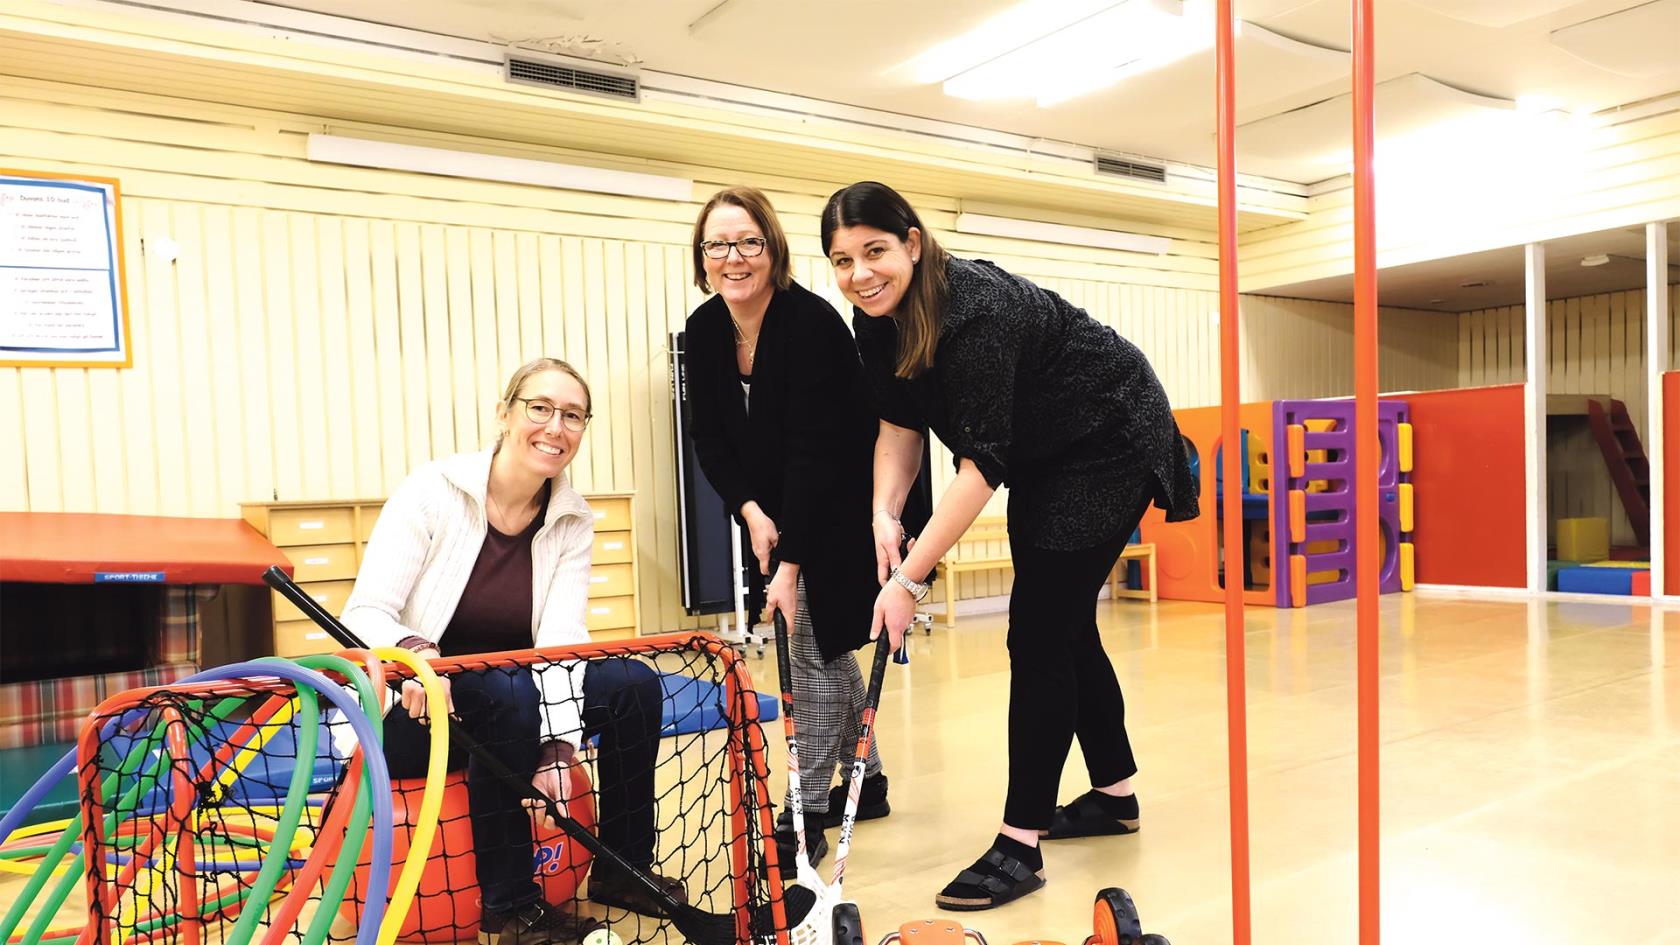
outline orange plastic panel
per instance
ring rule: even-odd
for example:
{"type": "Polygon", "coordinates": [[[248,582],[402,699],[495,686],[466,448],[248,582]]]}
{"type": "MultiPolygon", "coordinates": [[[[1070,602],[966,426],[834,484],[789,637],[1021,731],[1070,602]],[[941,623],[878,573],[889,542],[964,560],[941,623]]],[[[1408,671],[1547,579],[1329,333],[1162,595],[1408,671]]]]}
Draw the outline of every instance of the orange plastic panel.
{"type": "Polygon", "coordinates": [[[1407,393],[1383,398],[1406,402],[1410,410],[1414,444],[1430,444],[1426,455],[1416,455],[1410,480],[1415,486],[1412,541],[1417,549],[1417,583],[1518,587],[1526,585],[1524,430],[1523,384],[1490,387],[1407,393]]]}
{"type": "MultiPolygon", "coordinates": [[[[1158,595],[1162,600],[1193,600],[1220,603],[1225,597],[1219,580],[1220,558],[1219,523],[1215,503],[1214,459],[1221,441],[1220,407],[1180,408],[1173,412],[1181,434],[1192,444],[1199,459],[1198,483],[1203,514],[1191,521],[1167,523],[1163,511],[1152,506],[1146,513],[1141,526],[1143,541],[1156,544],[1158,595]]],[[[1242,404],[1238,412],[1242,427],[1248,430],[1251,454],[1257,449],[1267,451],[1279,469],[1273,475],[1281,475],[1283,449],[1274,431],[1274,404],[1268,401],[1242,404]]],[[[1276,568],[1283,567],[1287,552],[1281,546],[1285,538],[1280,530],[1268,528],[1254,530],[1267,536],[1266,555],[1255,560],[1272,560],[1276,568]]],[[[1244,604],[1256,606],[1278,606],[1276,586],[1243,590],[1244,604]]],[[[1251,461],[1250,478],[1254,481],[1255,467],[1251,461]]]]}

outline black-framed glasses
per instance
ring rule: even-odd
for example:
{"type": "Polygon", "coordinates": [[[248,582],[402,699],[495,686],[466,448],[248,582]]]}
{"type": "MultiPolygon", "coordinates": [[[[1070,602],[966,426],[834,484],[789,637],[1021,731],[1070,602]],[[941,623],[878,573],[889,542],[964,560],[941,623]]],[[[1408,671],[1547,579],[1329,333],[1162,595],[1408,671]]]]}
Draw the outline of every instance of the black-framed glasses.
{"type": "Polygon", "coordinates": [[[732,247],[744,258],[757,257],[765,251],[768,241],[761,237],[747,237],[739,240],[730,241],[712,240],[704,241],[700,244],[702,252],[708,257],[714,259],[726,259],[732,247]]]}
{"type": "Polygon", "coordinates": [[[592,415],[584,411],[574,408],[561,409],[546,401],[518,397],[514,399],[525,403],[525,414],[531,422],[545,426],[551,421],[558,412],[565,428],[573,432],[582,432],[586,427],[592,415]]]}

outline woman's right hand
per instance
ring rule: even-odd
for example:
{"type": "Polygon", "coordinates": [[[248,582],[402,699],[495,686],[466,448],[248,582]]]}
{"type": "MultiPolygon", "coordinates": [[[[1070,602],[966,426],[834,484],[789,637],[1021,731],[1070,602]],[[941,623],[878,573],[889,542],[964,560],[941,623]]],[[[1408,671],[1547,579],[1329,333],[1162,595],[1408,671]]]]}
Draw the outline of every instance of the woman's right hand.
{"type": "Polygon", "coordinates": [[[748,527],[753,553],[758,562],[761,574],[766,576],[770,575],[770,557],[779,540],[779,534],[774,523],[755,501],[749,501],[742,506],[742,515],[748,527]]]}
{"type": "MultiPolygon", "coordinates": [[[[541,747],[532,783],[536,791],[555,801],[560,811],[565,812],[571,798],[571,787],[569,767],[574,763],[574,748],[564,741],[550,741],[541,747]]],[[[549,816],[545,807],[530,797],[523,800],[524,806],[540,819],[541,824],[549,830],[558,830],[561,826],[549,816]]]]}
{"type": "MultiPolygon", "coordinates": [[[[419,681],[412,679],[404,681],[401,688],[400,700],[403,707],[413,719],[424,721],[427,714],[427,699],[424,689],[419,681]]],[[[439,676],[438,680],[445,698],[446,715],[453,715],[454,711],[451,685],[448,677],[439,676]]],[[[417,651],[416,656],[427,660],[438,657],[439,652],[434,649],[417,651]]]]}
{"type": "Polygon", "coordinates": [[[900,522],[892,517],[884,510],[876,513],[872,521],[872,525],[878,569],[878,583],[884,586],[893,570],[901,564],[900,546],[904,539],[904,530],[900,522]]]}

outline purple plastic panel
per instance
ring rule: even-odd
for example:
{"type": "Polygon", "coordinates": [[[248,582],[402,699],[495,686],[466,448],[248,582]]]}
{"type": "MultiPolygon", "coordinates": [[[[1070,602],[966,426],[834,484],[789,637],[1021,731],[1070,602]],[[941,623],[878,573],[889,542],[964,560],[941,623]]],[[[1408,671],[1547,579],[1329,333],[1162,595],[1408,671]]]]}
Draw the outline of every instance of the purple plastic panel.
{"type": "MultiPolygon", "coordinates": [[[[1343,571],[1336,580],[1309,586],[1306,590],[1307,605],[1350,598],[1356,595],[1355,498],[1352,488],[1358,443],[1352,432],[1355,406],[1352,400],[1324,401],[1279,401],[1274,404],[1274,438],[1275,442],[1273,524],[1281,560],[1274,562],[1273,573],[1277,607],[1291,607],[1292,574],[1288,559],[1306,543],[1335,540],[1340,545],[1337,551],[1308,553],[1308,572],[1343,571]],[[1293,424],[1304,424],[1310,420],[1335,420],[1336,429],[1326,432],[1305,432],[1304,449],[1336,451],[1328,462],[1307,462],[1300,477],[1289,476],[1287,427],[1293,424]],[[1316,479],[1331,482],[1329,491],[1305,493],[1306,542],[1299,544],[1289,541],[1289,493],[1316,479]]],[[[1397,423],[1410,417],[1406,404],[1398,402],[1379,403],[1378,435],[1381,446],[1379,471],[1380,523],[1388,537],[1379,581],[1382,593],[1399,590],[1398,547],[1392,536],[1398,535],[1397,423]]]]}
{"type": "Polygon", "coordinates": [[[1379,593],[1392,593],[1400,591],[1399,552],[1399,517],[1398,484],[1403,481],[1398,471],[1398,423],[1409,422],[1409,406],[1402,402],[1384,401],[1379,403],[1378,430],[1381,448],[1378,478],[1379,506],[1379,526],[1384,536],[1382,541],[1383,555],[1379,573],[1379,593]]]}

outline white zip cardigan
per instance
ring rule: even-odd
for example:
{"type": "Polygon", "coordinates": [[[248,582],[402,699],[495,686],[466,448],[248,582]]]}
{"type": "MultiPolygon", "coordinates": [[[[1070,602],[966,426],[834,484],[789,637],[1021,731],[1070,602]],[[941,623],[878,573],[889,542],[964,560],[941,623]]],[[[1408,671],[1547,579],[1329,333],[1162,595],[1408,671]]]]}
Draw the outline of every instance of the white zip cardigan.
{"type": "MultiPolygon", "coordinates": [[[[424,464],[411,473],[387,500],[366,546],[364,558],[341,620],[370,646],[394,646],[411,635],[437,642],[450,623],[487,534],[486,501],[492,450],[459,454],[424,464]]],[[[537,648],[589,642],[585,619],[593,534],[593,514],[563,473],[553,479],[545,519],[532,541],[532,640],[537,648]]],[[[581,740],[581,702],[585,661],[568,661],[533,674],[543,699],[543,732],[545,739],[561,739],[578,748],[581,740]]]]}

